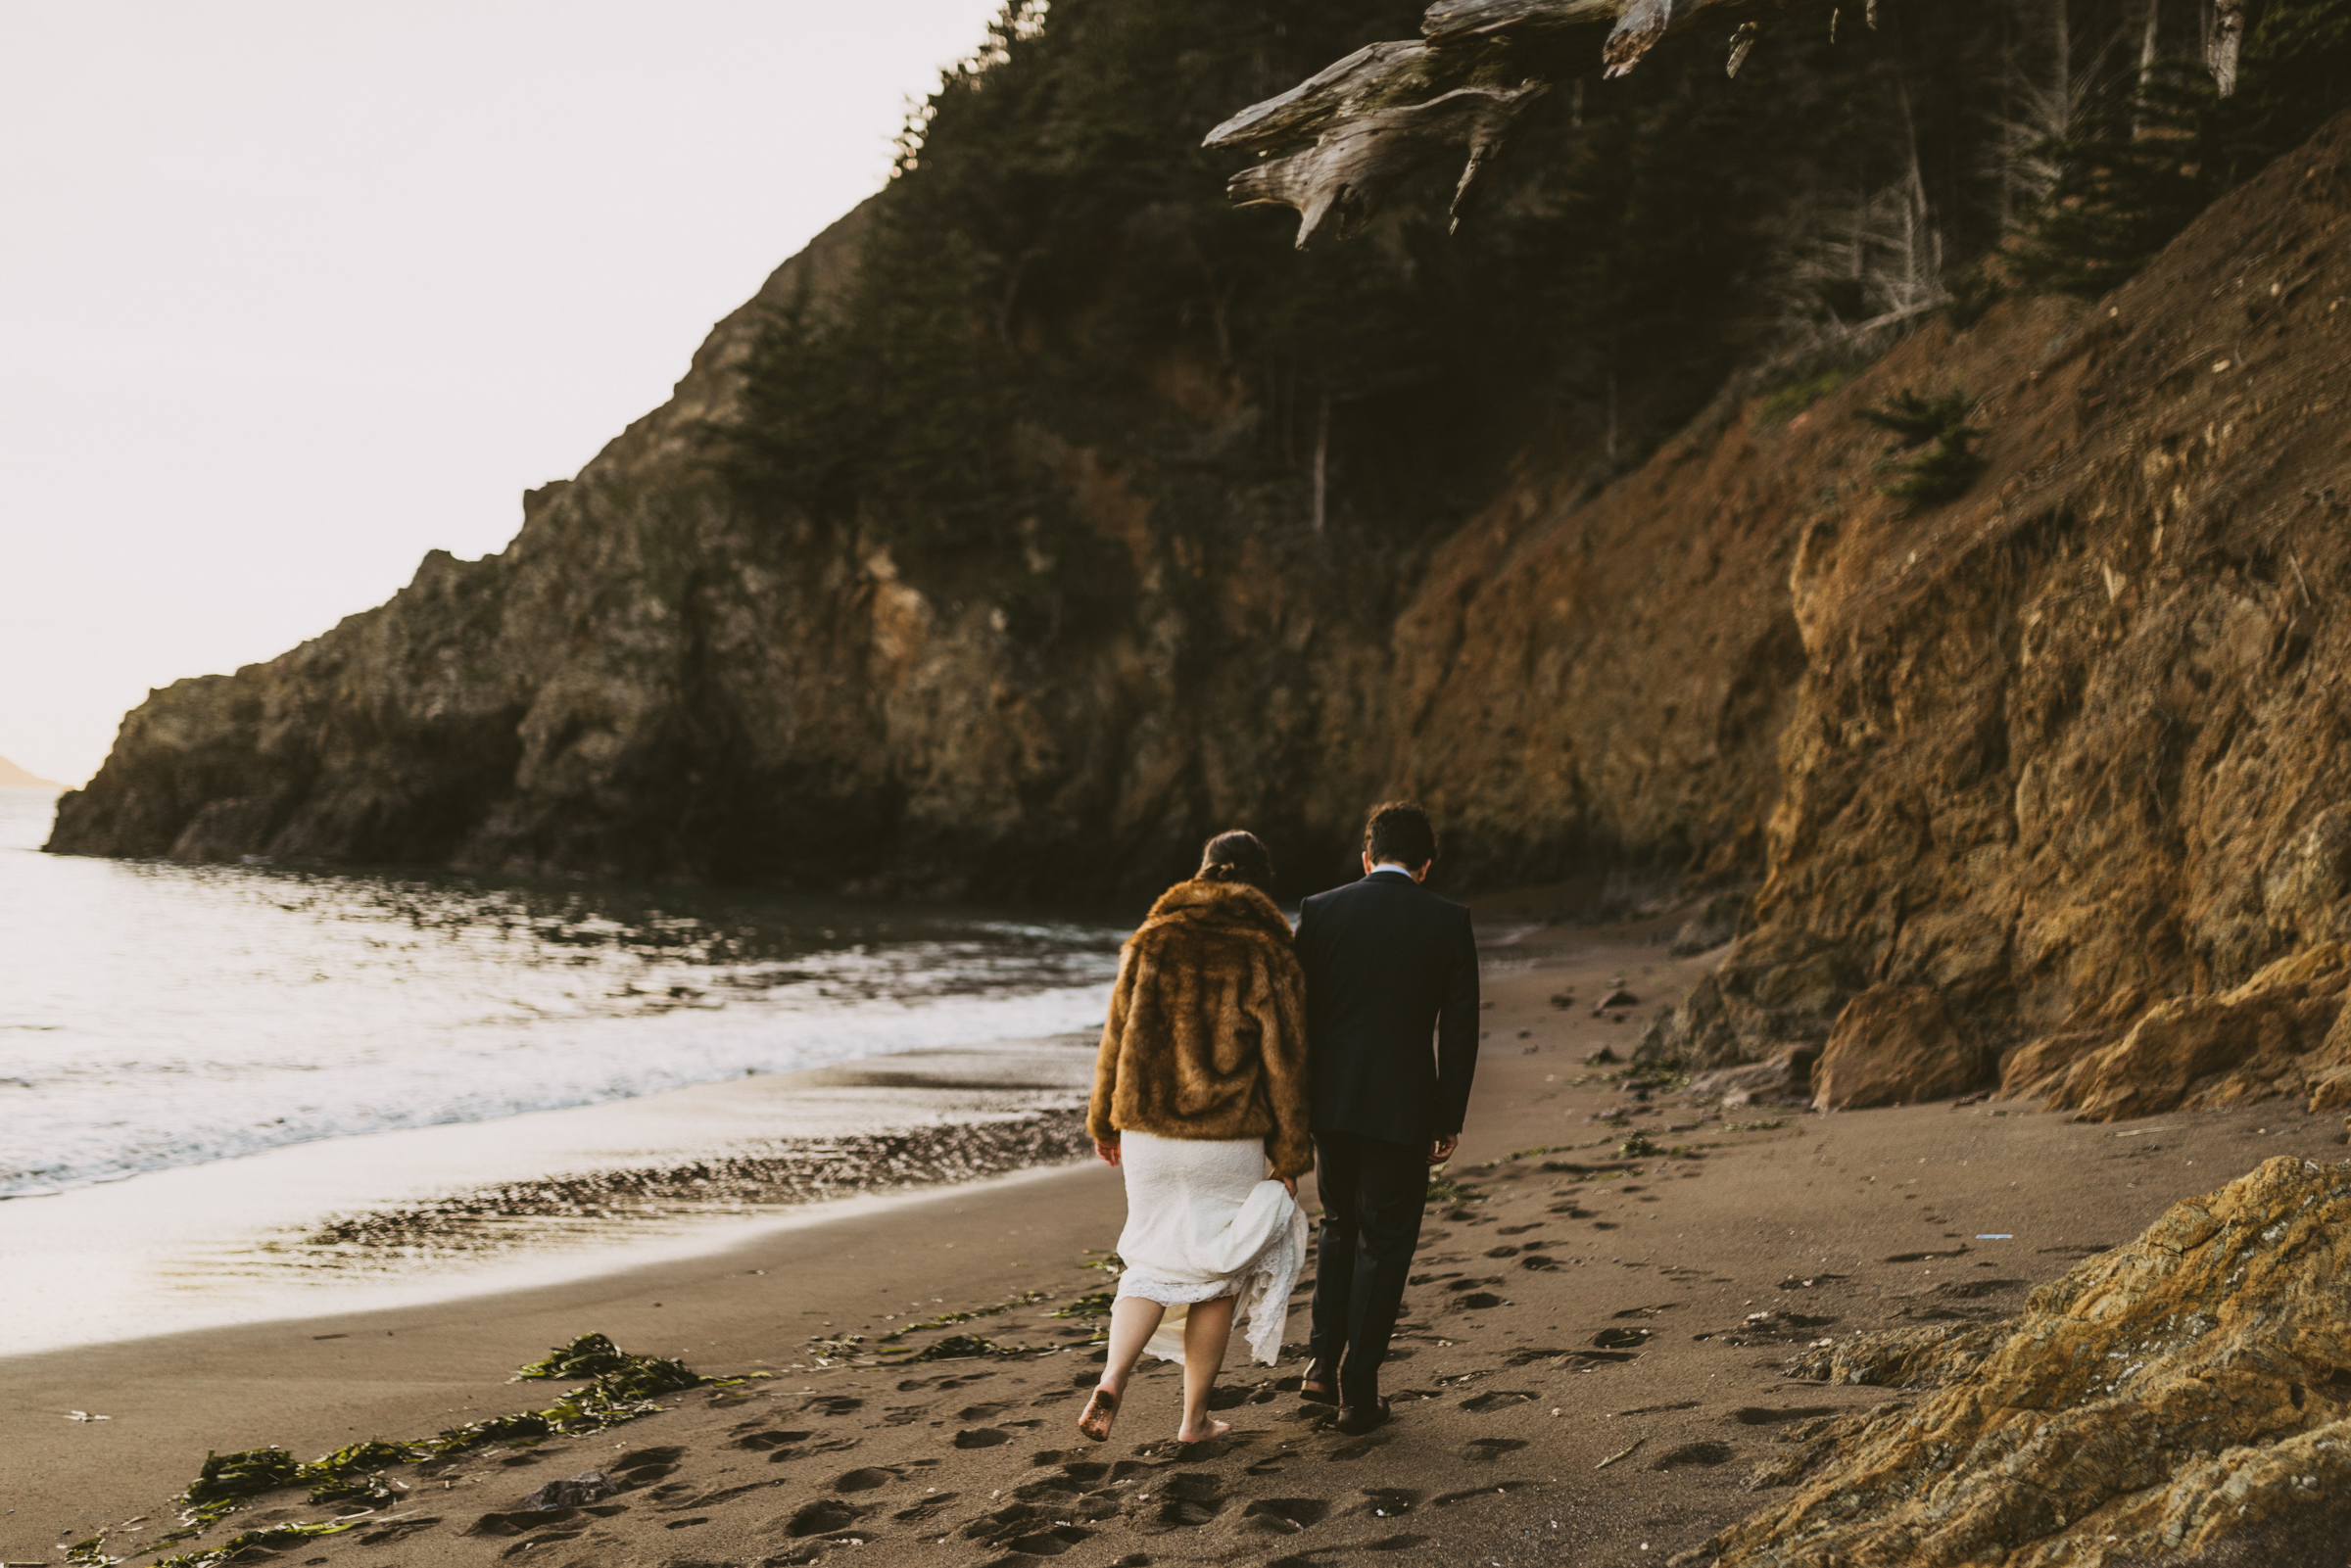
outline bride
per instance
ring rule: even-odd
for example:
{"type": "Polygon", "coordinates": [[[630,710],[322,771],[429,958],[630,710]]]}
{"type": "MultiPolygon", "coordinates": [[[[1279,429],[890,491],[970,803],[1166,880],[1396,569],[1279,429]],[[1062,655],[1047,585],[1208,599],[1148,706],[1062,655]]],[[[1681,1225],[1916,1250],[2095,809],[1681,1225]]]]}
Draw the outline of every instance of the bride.
{"type": "Polygon", "coordinates": [[[1183,1410],[1176,1440],[1194,1444],[1230,1430],[1206,1408],[1238,1307],[1248,1318],[1247,1349],[1262,1363],[1277,1362],[1288,1301],[1303,1264],[1308,1231],[1295,1181],[1312,1166],[1303,979],[1287,923],[1270,897],[1271,854],[1253,834],[1231,831],[1208,842],[1198,874],[1165,893],[1125,948],[1098,1057],[1088,1126],[1101,1160],[1123,1171],[1129,1215],[1117,1247],[1123,1264],[1104,1372],[1077,1424],[1094,1442],[1108,1440],[1129,1375],[1145,1350],[1183,1366],[1183,1410]]]}

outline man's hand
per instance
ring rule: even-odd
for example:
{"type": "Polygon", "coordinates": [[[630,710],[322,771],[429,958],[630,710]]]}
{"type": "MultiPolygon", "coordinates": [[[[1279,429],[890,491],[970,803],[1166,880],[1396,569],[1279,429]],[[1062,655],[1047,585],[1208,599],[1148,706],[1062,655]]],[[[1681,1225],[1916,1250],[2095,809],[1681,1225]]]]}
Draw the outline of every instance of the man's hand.
{"type": "Polygon", "coordinates": [[[1095,1147],[1098,1157],[1107,1164],[1117,1168],[1121,1164],[1121,1144],[1116,1138],[1109,1140],[1095,1139],[1095,1147]]]}
{"type": "Polygon", "coordinates": [[[1432,1166],[1441,1165],[1450,1160],[1458,1148],[1459,1133],[1436,1138],[1432,1141],[1426,1164],[1432,1166]]]}

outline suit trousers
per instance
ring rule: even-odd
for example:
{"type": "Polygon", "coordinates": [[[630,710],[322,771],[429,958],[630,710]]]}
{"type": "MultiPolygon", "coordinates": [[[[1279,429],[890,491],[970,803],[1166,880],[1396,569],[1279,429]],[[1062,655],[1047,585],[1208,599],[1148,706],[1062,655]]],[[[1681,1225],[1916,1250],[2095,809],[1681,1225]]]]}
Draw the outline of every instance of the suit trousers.
{"type": "Polygon", "coordinates": [[[1426,1145],[1398,1143],[1345,1132],[1317,1131],[1318,1188],[1322,1208],[1310,1351],[1317,1363],[1338,1367],[1340,1402],[1364,1408],[1377,1402],[1379,1369],[1386,1356],[1418,1240],[1427,1185],[1426,1145]]]}

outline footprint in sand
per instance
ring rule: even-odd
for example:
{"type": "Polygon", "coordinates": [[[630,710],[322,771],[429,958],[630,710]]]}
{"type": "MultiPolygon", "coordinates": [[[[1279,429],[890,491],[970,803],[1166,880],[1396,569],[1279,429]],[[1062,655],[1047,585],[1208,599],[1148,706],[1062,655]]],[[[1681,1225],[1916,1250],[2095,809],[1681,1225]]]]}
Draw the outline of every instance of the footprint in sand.
{"type": "Polygon", "coordinates": [[[937,1516],[960,1497],[958,1493],[946,1492],[928,1496],[920,1501],[891,1515],[893,1521],[905,1523],[924,1523],[937,1516]]]}
{"type": "MultiPolygon", "coordinates": [[[[1343,1444],[1329,1450],[1327,1456],[1332,1461],[1344,1462],[1358,1460],[1392,1442],[1396,1433],[1393,1426],[1384,1426],[1361,1439],[1343,1444]]],[[[1330,1430],[1336,1416],[1330,1416],[1317,1430],[1330,1430]]]]}
{"type": "Polygon", "coordinates": [[[1336,1545],[1281,1556],[1267,1563],[1265,1568],[1321,1568],[1324,1562],[1339,1563],[1357,1551],[1390,1552],[1409,1550],[1427,1544],[1429,1537],[1407,1534],[1388,1537],[1360,1544],[1336,1545]]]}
{"type": "Polygon", "coordinates": [[[1157,1503],[1155,1516],[1157,1524],[1165,1528],[1196,1528],[1207,1524],[1223,1511],[1225,1504],[1221,1479],[1208,1472],[1179,1472],[1166,1480],[1158,1489],[1152,1500],[1157,1503]]]}
{"type": "Polygon", "coordinates": [[[1743,1425],[1764,1425],[1805,1420],[1838,1413],[1838,1406],[1810,1406],[1780,1408],[1749,1406],[1735,1409],[1729,1412],[1727,1419],[1743,1425]]]}
{"type": "Polygon", "coordinates": [[[1649,1467],[1655,1471],[1665,1471],[1684,1466],[1714,1466],[1730,1461],[1734,1451],[1725,1444],[1702,1441],[1681,1445],[1656,1457],[1649,1467]]]}
{"type": "Polygon", "coordinates": [[[786,1523],[786,1535],[795,1539],[824,1534],[842,1529],[854,1523],[866,1510],[835,1498],[827,1498],[805,1504],[790,1516],[786,1523]]]}
{"type": "Polygon", "coordinates": [[[997,1429],[983,1427],[958,1431],[952,1439],[953,1447],[959,1449],[978,1449],[1001,1446],[1011,1441],[1011,1434],[997,1429]]]}
{"type": "Polygon", "coordinates": [[[1360,1494],[1364,1501],[1350,1508],[1349,1513],[1380,1518],[1397,1518],[1410,1514],[1425,1495],[1416,1491],[1397,1488],[1364,1488],[1360,1494]]]}
{"type": "Polygon", "coordinates": [[[829,1416],[839,1416],[851,1413],[862,1408],[864,1403],[862,1399],[844,1396],[818,1396],[804,1402],[800,1407],[802,1411],[812,1411],[829,1416]]]}
{"type": "MultiPolygon", "coordinates": [[[[1528,1447],[1526,1440],[1500,1438],[1482,1438],[1471,1440],[1463,1449],[1464,1456],[1474,1461],[1488,1461],[1498,1458],[1502,1455],[1528,1447]]],[[[1439,1499],[1439,1505],[1443,1505],[1445,1499],[1439,1499]]]]}
{"type": "Polygon", "coordinates": [[[1459,1407],[1476,1413],[1483,1413],[1533,1401],[1537,1396],[1531,1391],[1493,1390],[1462,1402],[1459,1407]]]}
{"type": "Polygon", "coordinates": [[[651,1448],[623,1451],[611,1463],[610,1472],[632,1471],[648,1466],[674,1466],[686,1453],[684,1447],[651,1448]]]}
{"type": "Polygon", "coordinates": [[[1004,1402],[990,1402],[971,1405],[957,1412],[955,1419],[965,1422],[982,1422],[1013,1406],[1004,1402]]]}
{"type": "Polygon", "coordinates": [[[1244,1511],[1243,1522],[1245,1526],[1278,1535],[1294,1535],[1319,1522],[1330,1512],[1330,1504],[1323,1499],[1307,1497],[1262,1498],[1251,1502],[1244,1511]]]}
{"type": "MultiPolygon", "coordinates": [[[[1470,1490],[1442,1495],[1431,1500],[1430,1507],[1446,1508],[1463,1504],[1487,1500],[1529,1487],[1534,1483],[1522,1480],[1509,1480],[1470,1490]]],[[[1513,1447],[1525,1447],[1523,1443],[1513,1447]]]]}
{"type": "Polygon", "coordinates": [[[832,1483],[832,1490],[840,1493],[854,1493],[878,1489],[899,1478],[897,1474],[889,1470],[873,1467],[863,1467],[843,1473],[832,1483]]]}

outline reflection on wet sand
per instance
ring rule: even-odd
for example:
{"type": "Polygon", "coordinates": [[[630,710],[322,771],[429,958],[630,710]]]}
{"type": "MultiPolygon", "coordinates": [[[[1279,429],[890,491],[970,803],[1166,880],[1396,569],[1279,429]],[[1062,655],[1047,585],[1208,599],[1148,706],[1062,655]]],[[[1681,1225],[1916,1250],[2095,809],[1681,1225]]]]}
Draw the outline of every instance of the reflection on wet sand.
{"type": "Polygon", "coordinates": [[[401,1305],[552,1282],[728,1246],[763,1226],[798,1223],[889,1202],[892,1195],[974,1181],[1085,1156],[1081,1109],[1092,1066],[1092,1038],[1080,1034],[965,1049],[918,1051],[805,1071],[748,1076],[629,1100],[468,1124],[331,1140],[78,1189],[55,1197],[0,1204],[0,1253],[13,1260],[12,1312],[0,1329],[0,1354],[239,1321],[401,1305]]]}

